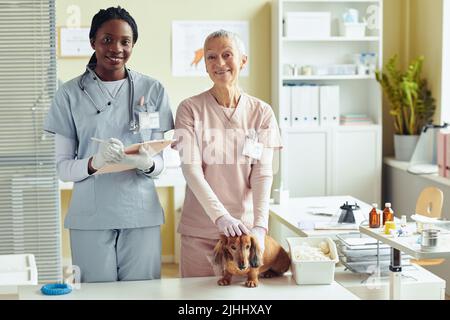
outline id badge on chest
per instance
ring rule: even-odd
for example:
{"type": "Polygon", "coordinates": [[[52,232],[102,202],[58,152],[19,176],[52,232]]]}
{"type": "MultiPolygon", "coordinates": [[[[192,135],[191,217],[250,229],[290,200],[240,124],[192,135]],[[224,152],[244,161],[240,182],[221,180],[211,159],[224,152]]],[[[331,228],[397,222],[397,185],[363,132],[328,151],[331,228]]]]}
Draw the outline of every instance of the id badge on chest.
{"type": "Polygon", "coordinates": [[[251,133],[246,137],[244,145],[242,154],[251,158],[258,160],[260,160],[263,152],[263,144],[259,142],[258,142],[255,130],[249,132],[251,133]]]}
{"type": "Polygon", "coordinates": [[[159,112],[139,112],[139,123],[140,129],[156,129],[160,128],[160,123],[159,112]]]}

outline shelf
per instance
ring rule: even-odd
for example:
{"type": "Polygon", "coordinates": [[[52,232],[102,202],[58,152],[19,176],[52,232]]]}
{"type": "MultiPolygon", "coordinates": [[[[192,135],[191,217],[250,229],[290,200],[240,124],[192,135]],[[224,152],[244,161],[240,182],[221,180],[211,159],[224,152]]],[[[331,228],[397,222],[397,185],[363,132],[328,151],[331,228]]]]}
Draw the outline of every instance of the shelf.
{"type": "Polygon", "coordinates": [[[354,132],[355,131],[369,131],[376,130],[380,129],[381,131],[381,126],[376,124],[368,124],[366,125],[341,125],[338,127],[339,131],[350,131],[354,132]]]}
{"type": "Polygon", "coordinates": [[[378,0],[285,0],[282,2],[287,3],[377,3],[380,1],[378,0]]]}
{"type": "Polygon", "coordinates": [[[282,80],[285,81],[295,81],[322,80],[375,80],[375,76],[373,75],[329,75],[325,76],[317,75],[314,75],[310,76],[283,76],[282,80]]]}
{"type": "MultiPolygon", "coordinates": [[[[348,8],[354,8],[363,16],[373,15],[383,22],[383,0],[277,0],[272,7],[272,34],[273,38],[272,59],[272,72],[273,78],[272,93],[274,111],[280,121],[281,132],[286,142],[285,156],[280,164],[279,185],[288,186],[291,195],[298,197],[315,195],[350,194],[367,202],[381,202],[382,152],[382,91],[371,68],[368,76],[365,68],[357,68],[356,54],[372,52],[376,54],[378,61],[366,61],[379,69],[383,64],[383,26],[381,22],[376,30],[369,30],[365,33],[340,33],[341,29],[337,21],[348,8]],[[331,22],[323,21],[316,28],[323,27],[326,33],[286,33],[286,14],[295,12],[330,12],[331,22]],[[338,122],[315,121],[315,127],[295,118],[308,112],[328,117],[334,117],[345,114],[365,114],[372,120],[373,124],[361,122],[349,125],[342,125],[338,122]],[[292,86],[314,86],[313,90],[294,90],[292,86]],[[340,67],[352,64],[352,68],[340,67]],[[353,156],[347,156],[350,149],[353,156]]],[[[311,30],[313,24],[306,23],[304,30],[311,30]]]]}
{"type": "Polygon", "coordinates": [[[381,39],[377,36],[370,36],[359,38],[349,38],[338,36],[331,36],[333,37],[321,38],[292,38],[284,37],[281,39],[285,42],[376,42],[380,40],[381,39]]]}
{"type": "Polygon", "coordinates": [[[443,186],[450,187],[450,179],[441,176],[440,177],[438,173],[428,174],[424,174],[418,175],[408,172],[408,169],[410,165],[410,161],[401,161],[397,160],[393,157],[385,157],[384,160],[384,164],[388,166],[399,170],[404,171],[412,176],[418,177],[418,179],[421,178],[430,180],[443,186]]]}
{"type": "Polygon", "coordinates": [[[344,126],[346,125],[334,126],[320,126],[288,127],[280,127],[281,132],[291,133],[314,132],[323,132],[328,131],[332,129],[340,131],[368,131],[379,130],[381,129],[380,125],[374,124],[370,125],[350,125],[344,126]]]}
{"type": "Polygon", "coordinates": [[[424,174],[418,175],[408,172],[408,170],[410,163],[409,161],[401,161],[397,160],[392,156],[387,156],[389,157],[384,157],[384,164],[389,167],[400,170],[406,173],[412,177],[415,177],[415,179],[425,179],[433,182],[440,185],[442,187],[450,187],[450,179],[441,176],[440,177],[438,173],[430,174],[424,174]]]}

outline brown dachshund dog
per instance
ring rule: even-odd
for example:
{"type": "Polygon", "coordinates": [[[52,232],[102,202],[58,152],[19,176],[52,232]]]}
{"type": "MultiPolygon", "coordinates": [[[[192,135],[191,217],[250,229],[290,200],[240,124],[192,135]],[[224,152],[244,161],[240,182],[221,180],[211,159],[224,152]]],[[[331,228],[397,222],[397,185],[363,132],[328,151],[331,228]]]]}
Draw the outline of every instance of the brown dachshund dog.
{"type": "Polygon", "coordinates": [[[254,287],[258,286],[258,277],[260,273],[262,277],[268,278],[281,275],[289,269],[290,265],[290,259],[288,254],[274,239],[269,236],[265,236],[265,249],[262,259],[256,238],[250,235],[245,235],[234,237],[227,237],[223,235],[214,249],[214,264],[221,267],[222,272],[222,278],[218,281],[218,285],[224,286],[230,284],[233,275],[247,275],[247,279],[245,286],[250,287],[254,287]]]}

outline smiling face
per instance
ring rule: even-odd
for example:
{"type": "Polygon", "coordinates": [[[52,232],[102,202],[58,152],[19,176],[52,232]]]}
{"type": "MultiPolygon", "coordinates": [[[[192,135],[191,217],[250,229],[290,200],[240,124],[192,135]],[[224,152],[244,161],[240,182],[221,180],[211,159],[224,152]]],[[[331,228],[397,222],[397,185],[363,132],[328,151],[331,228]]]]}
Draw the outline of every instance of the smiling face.
{"type": "Polygon", "coordinates": [[[208,40],[204,47],[206,70],[214,84],[218,86],[230,86],[236,84],[240,71],[247,62],[247,58],[245,55],[241,55],[233,39],[226,37],[218,37],[208,40]]]}
{"type": "Polygon", "coordinates": [[[125,78],[125,71],[124,67],[131,55],[134,43],[133,42],[133,32],[130,26],[126,21],[118,19],[113,19],[102,24],[95,35],[95,39],[91,40],[91,45],[95,52],[97,60],[97,64],[95,70],[102,80],[108,81],[119,80],[125,78]]]}

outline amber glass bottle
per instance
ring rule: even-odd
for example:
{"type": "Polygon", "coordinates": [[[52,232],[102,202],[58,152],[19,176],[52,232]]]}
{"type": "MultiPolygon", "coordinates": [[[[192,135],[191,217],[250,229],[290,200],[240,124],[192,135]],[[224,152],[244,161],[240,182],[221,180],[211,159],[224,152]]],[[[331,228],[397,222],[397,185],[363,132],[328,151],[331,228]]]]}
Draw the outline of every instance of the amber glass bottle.
{"type": "Polygon", "coordinates": [[[391,203],[385,203],[385,207],[383,211],[383,227],[387,221],[394,221],[394,213],[391,207],[391,203]]]}
{"type": "Polygon", "coordinates": [[[377,209],[377,204],[375,203],[371,205],[373,207],[369,214],[369,227],[372,228],[379,228],[380,226],[380,214],[377,209]]]}

